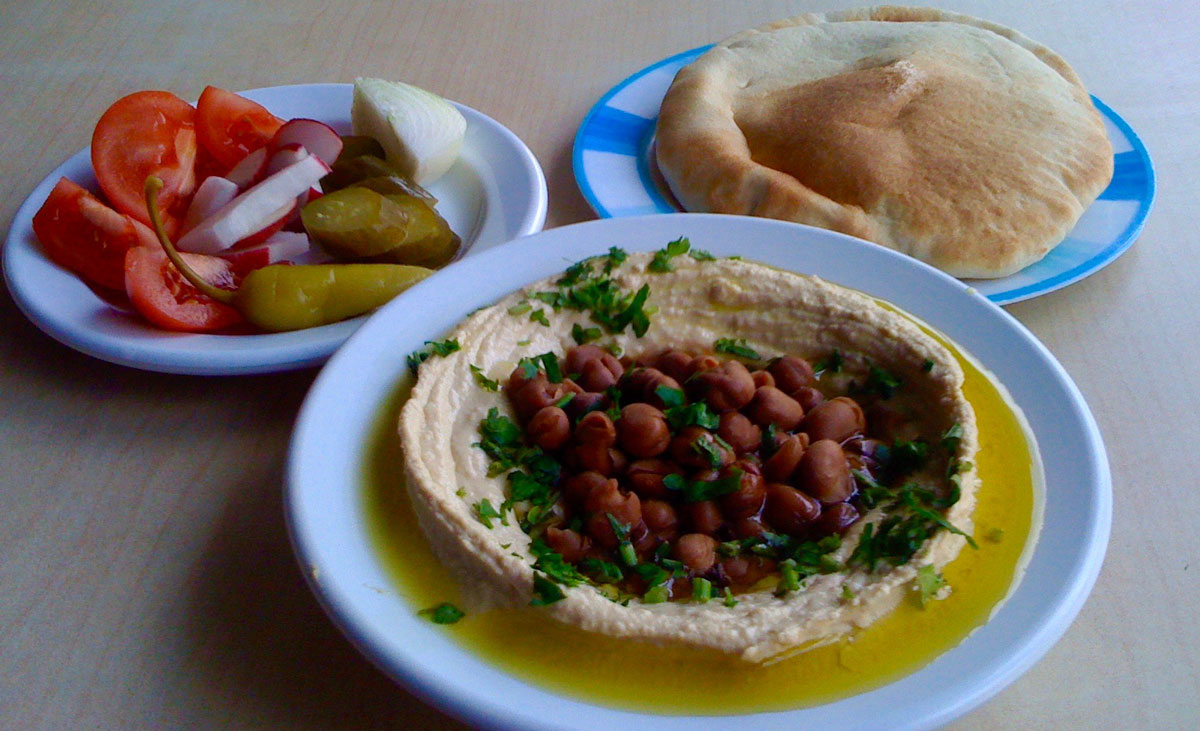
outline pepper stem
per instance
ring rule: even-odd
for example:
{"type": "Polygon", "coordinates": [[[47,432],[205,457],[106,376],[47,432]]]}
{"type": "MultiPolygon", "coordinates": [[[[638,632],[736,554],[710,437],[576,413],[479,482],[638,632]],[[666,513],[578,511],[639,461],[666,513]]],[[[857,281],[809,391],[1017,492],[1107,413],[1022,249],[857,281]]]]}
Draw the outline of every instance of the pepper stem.
{"type": "Polygon", "coordinates": [[[145,182],[144,192],[152,227],[169,259],[184,277],[202,293],[223,304],[232,305],[234,301],[234,293],[214,286],[198,275],[184,260],[168,237],[162,225],[157,203],[158,192],[163,186],[161,179],[155,176],[148,176],[145,182]]]}

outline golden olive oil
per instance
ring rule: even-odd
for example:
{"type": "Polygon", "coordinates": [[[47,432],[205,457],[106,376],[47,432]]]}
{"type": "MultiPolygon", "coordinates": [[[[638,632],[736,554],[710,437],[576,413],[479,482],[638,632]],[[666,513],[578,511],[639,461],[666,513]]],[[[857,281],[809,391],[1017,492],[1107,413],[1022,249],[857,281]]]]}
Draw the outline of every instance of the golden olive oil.
{"type": "MultiPolygon", "coordinates": [[[[623,709],[680,714],[725,714],[793,709],[832,701],[876,688],[916,671],[959,643],[984,622],[1010,591],[1022,568],[1023,553],[1034,529],[1036,463],[1021,421],[996,384],[949,343],[966,374],[964,392],[976,411],[981,445],[976,462],[982,484],[974,517],[977,551],[967,547],[943,572],[953,591],[948,598],[921,605],[916,591],[887,617],[832,644],[759,665],[711,650],[659,646],[593,634],[555,622],[534,608],[489,611],[440,628],[490,663],[535,685],[590,702],[623,709]]],[[[372,538],[400,592],[416,610],[458,600],[458,588],[436,560],[417,525],[403,482],[402,456],[396,433],[397,415],[411,387],[400,386],[375,423],[364,469],[366,511],[372,538]]]]}

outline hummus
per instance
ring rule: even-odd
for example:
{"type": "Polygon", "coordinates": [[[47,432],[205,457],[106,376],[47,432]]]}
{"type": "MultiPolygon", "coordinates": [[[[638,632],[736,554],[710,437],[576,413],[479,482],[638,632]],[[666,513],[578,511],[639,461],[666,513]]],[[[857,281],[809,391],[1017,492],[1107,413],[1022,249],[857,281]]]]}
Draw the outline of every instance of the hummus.
{"type": "Polygon", "coordinates": [[[687,244],[652,255],[611,253],[574,266],[565,276],[540,281],[470,315],[445,342],[420,363],[417,382],[399,420],[407,482],[418,521],[439,559],[461,583],[469,611],[534,603],[553,619],[612,636],[709,647],[757,662],[787,650],[820,645],[886,615],[920,583],[928,593],[938,593],[937,573],[969,540],[977,479],[971,462],[978,447],[974,415],[962,392],[962,371],[950,353],[905,316],[860,293],[822,281],[746,261],[685,254],[687,244]],[[764,359],[787,354],[827,364],[819,386],[830,397],[863,390],[875,373],[888,374],[887,403],[912,416],[903,441],[930,443],[929,460],[903,481],[938,499],[919,505],[927,532],[905,558],[887,560],[888,551],[868,550],[890,522],[917,520],[892,487],[870,498],[866,483],[855,500],[861,516],[821,558],[822,567],[785,591],[776,575],[743,592],[707,600],[647,601],[593,581],[556,583],[539,558],[536,543],[522,528],[524,505],[512,503],[507,470],[482,448],[481,424],[492,415],[518,420],[499,387],[521,361],[547,353],[563,354],[581,339],[597,337],[594,343],[631,356],[671,349],[710,354],[716,342],[732,338],[764,359]]]}

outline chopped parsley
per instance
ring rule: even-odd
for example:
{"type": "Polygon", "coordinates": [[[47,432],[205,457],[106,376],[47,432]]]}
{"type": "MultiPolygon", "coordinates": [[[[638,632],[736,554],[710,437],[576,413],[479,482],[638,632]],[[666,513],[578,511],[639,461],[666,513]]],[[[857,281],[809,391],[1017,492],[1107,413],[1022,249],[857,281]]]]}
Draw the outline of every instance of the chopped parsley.
{"type": "Polygon", "coordinates": [[[572,336],[577,344],[582,345],[597,340],[602,336],[602,330],[598,327],[582,327],[579,323],[575,323],[572,328],[572,336]]]}
{"type": "Polygon", "coordinates": [[[651,262],[648,266],[649,271],[657,273],[665,273],[673,271],[673,266],[671,263],[671,259],[687,253],[690,249],[690,241],[685,236],[668,243],[665,248],[656,252],[651,262]]]}
{"type": "Polygon", "coordinates": [[[538,323],[549,328],[550,323],[543,309],[538,309],[532,311],[529,317],[530,321],[538,323]]]}
{"type": "Polygon", "coordinates": [[[444,357],[459,350],[461,346],[456,339],[447,339],[442,341],[426,341],[424,347],[407,356],[407,364],[411,372],[415,375],[420,365],[432,356],[444,357]]]}
{"type": "Polygon", "coordinates": [[[713,432],[719,425],[719,416],[712,411],[704,401],[698,401],[687,405],[669,406],[664,412],[672,430],[677,431],[686,426],[696,425],[713,432]]]}
{"type": "MultiPolygon", "coordinates": [[[[649,328],[649,312],[646,307],[650,286],[645,285],[635,293],[625,292],[609,276],[626,258],[625,252],[613,247],[606,256],[593,257],[573,264],[556,282],[557,290],[535,292],[530,296],[548,305],[557,312],[563,309],[589,313],[591,320],[616,335],[631,326],[636,336],[641,337],[649,328]],[[604,262],[598,273],[595,266],[600,261],[604,262]]],[[[585,336],[589,333],[581,327],[579,336],[585,336]]]]}
{"type": "Polygon", "coordinates": [[[508,308],[506,312],[510,315],[517,316],[530,312],[532,309],[532,305],[527,301],[523,301],[508,308]]]}
{"type": "Polygon", "coordinates": [[[427,617],[436,624],[451,624],[455,623],[464,617],[464,613],[451,603],[444,602],[436,606],[419,610],[418,615],[427,617]]]}
{"type": "Polygon", "coordinates": [[[890,399],[901,385],[901,381],[887,370],[872,364],[864,387],[866,391],[875,393],[885,400],[890,399]]]}
{"type": "Polygon", "coordinates": [[[740,469],[733,469],[727,477],[709,481],[699,480],[688,480],[679,475],[668,475],[664,477],[664,484],[670,489],[680,489],[685,502],[690,503],[708,501],[724,495],[733,493],[739,489],[743,473],[740,469]]]}
{"type": "Polygon", "coordinates": [[[931,565],[925,565],[918,568],[916,579],[916,587],[919,592],[921,606],[926,606],[931,600],[936,599],[938,594],[947,584],[945,578],[931,565]]]}
{"type": "Polygon", "coordinates": [[[837,373],[841,372],[845,362],[844,357],[839,350],[834,349],[828,357],[814,364],[814,372],[818,375],[824,372],[837,373]]]}
{"type": "Polygon", "coordinates": [[[932,371],[935,365],[934,361],[930,359],[925,359],[922,365],[922,372],[928,373],[932,371]]]}
{"type": "Polygon", "coordinates": [[[757,361],[762,359],[758,352],[752,348],[748,347],[745,339],[720,338],[714,342],[714,349],[718,352],[726,353],[741,358],[748,360],[757,361]]]}
{"type": "Polygon", "coordinates": [[[473,506],[475,510],[477,518],[486,528],[493,529],[492,519],[500,520],[507,525],[507,521],[503,517],[492,505],[488,499],[484,498],[473,506]]]}
{"type": "Polygon", "coordinates": [[[488,378],[481,368],[473,364],[469,366],[474,376],[476,383],[486,390],[492,392],[499,392],[500,386],[499,381],[488,378]]]}
{"type": "Polygon", "coordinates": [[[660,385],[655,388],[654,393],[663,403],[665,409],[670,409],[684,406],[685,398],[684,392],[680,389],[669,387],[664,385],[660,385]]]}
{"type": "Polygon", "coordinates": [[[563,599],[565,595],[560,586],[545,575],[541,573],[535,572],[533,580],[533,596],[530,602],[531,606],[544,606],[554,603],[563,599]]]}

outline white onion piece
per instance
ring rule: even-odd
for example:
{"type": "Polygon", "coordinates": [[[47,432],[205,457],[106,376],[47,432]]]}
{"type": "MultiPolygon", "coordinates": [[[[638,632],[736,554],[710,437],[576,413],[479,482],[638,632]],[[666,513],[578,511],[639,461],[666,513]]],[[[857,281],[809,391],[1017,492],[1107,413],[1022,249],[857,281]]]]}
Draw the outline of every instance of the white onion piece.
{"type": "Polygon", "coordinates": [[[354,133],[373,137],[381,144],[389,162],[417,183],[425,184],[438,178],[452,166],[460,151],[466,128],[465,118],[456,108],[440,96],[411,85],[374,78],[355,79],[351,115],[354,133]]]}

